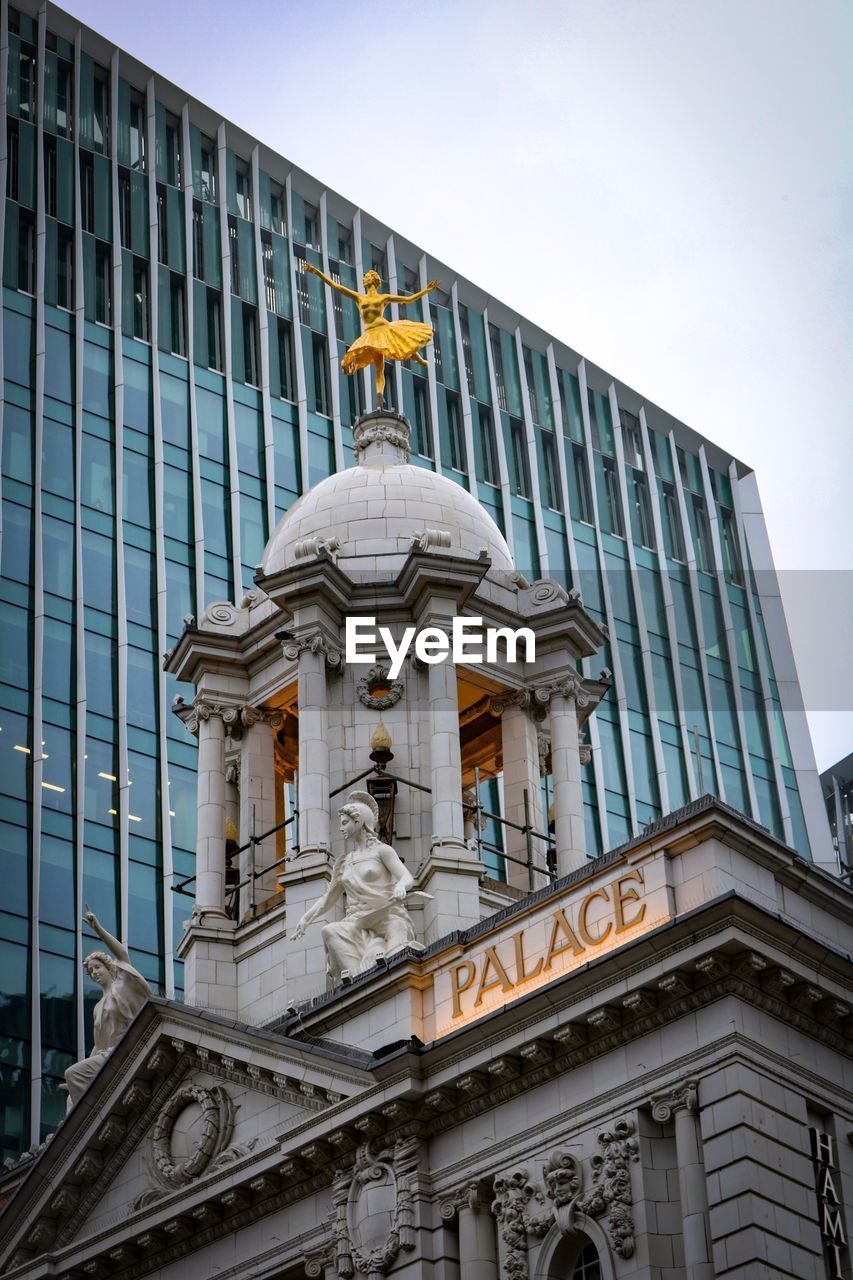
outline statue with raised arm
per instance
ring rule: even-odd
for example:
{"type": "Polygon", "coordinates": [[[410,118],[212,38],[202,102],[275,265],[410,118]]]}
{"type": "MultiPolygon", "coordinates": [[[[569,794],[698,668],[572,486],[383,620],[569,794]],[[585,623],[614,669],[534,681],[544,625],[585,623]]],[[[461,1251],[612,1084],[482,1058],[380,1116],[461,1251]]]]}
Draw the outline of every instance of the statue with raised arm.
{"type": "Polygon", "coordinates": [[[392,847],[380,841],[377,832],[379,812],[375,799],[367,792],[352,790],[340,812],[340,828],[345,840],[351,847],[339,856],[334,866],[328,890],[300,919],[293,933],[294,940],[299,939],[314,920],[323,915],[343,896],[347,902],[344,920],[325,924],[322,931],[327,958],[327,969],[334,984],[339,983],[344,969],[353,974],[369,969],[381,958],[408,945],[415,937],[413,924],[405,903],[406,896],[412,890],[414,879],[392,847]]]}
{"type": "Polygon", "coordinates": [[[94,1008],[94,1045],[91,1055],[67,1068],[65,1075],[69,1112],[82,1095],[151,993],[148,983],[131,963],[128,950],[103,927],[87,904],[84,920],[98,935],[110,951],[91,951],[82,963],[91,978],[103,988],[103,995],[94,1008]]]}
{"type": "Polygon", "coordinates": [[[357,303],[364,330],[346,352],[341,363],[342,370],[350,375],[371,365],[374,367],[377,408],[381,408],[384,396],[385,376],[384,365],[386,359],[400,361],[411,359],[426,368],[427,362],[418,352],[432,340],[433,332],[431,325],[407,320],[388,321],[384,315],[385,308],[392,303],[405,304],[418,300],[438,287],[438,281],[431,281],[426,288],[409,295],[388,294],[380,292],[381,278],[375,270],[367,271],[363,277],[365,293],[359,293],[332,279],[310,263],[304,262],[304,269],[320,278],[331,287],[357,303]]]}

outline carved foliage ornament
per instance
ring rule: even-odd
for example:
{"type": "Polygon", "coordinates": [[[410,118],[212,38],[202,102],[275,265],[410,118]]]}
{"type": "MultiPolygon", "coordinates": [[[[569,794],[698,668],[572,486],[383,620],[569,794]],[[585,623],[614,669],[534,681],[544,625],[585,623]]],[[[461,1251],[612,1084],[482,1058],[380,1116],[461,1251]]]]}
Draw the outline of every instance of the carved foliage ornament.
{"type": "Polygon", "coordinates": [[[639,1159],[639,1145],[635,1135],[635,1125],[631,1119],[619,1119],[611,1126],[600,1131],[598,1135],[600,1150],[592,1157],[593,1187],[576,1205],[588,1216],[598,1218],[606,1215],[611,1246],[616,1254],[623,1258],[632,1257],[635,1248],[633,1206],[630,1172],[630,1163],[639,1159]]]}
{"type": "Polygon", "coordinates": [[[394,706],[403,695],[404,685],[402,681],[389,678],[389,669],[381,665],[373,667],[358,680],[356,687],[357,696],[363,705],[374,710],[386,710],[394,706]]]}
{"type": "Polygon", "coordinates": [[[553,1212],[549,1210],[542,1192],[530,1181],[527,1169],[522,1168],[510,1174],[498,1176],[494,1183],[495,1198],[492,1205],[492,1211],[496,1218],[505,1247],[505,1269],[508,1280],[526,1280],[529,1274],[528,1261],[528,1235],[542,1236],[546,1233],[553,1219],[553,1212]]]}
{"type": "Polygon", "coordinates": [[[418,1162],[419,1146],[417,1139],[404,1138],[391,1145],[374,1148],[370,1141],[357,1148],[354,1165],[336,1175],[333,1192],[333,1209],[332,1223],[335,1241],[335,1259],[338,1275],[343,1280],[359,1275],[374,1278],[388,1273],[401,1251],[411,1252],[415,1248],[414,1173],[418,1162]]]}
{"type": "Polygon", "coordinates": [[[558,695],[567,698],[573,698],[579,708],[587,708],[592,700],[592,695],[587,689],[584,679],[576,673],[570,673],[554,682],[544,684],[527,686],[515,691],[506,691],[492,701],[490,707],[491,715],[500,716],[509,706],[519,706],[528,711],[534,720],[541,722],[545,717],[551,699],[558,695]]]}

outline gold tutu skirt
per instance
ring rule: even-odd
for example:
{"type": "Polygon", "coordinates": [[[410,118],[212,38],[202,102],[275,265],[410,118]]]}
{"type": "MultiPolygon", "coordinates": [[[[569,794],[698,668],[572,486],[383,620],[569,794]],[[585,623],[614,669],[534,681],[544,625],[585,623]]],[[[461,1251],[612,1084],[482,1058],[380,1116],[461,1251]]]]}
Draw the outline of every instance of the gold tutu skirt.
{"type": "Polygon", "coordinates": [[[428,344],[434,335],[431,325],[405,320],[380,323],[365,330],[352,344],[343,357],[341,367],[346,374],[355,372],[375,363],[377,357],[398,361],[410,359],[418,350],[428,344]]]}

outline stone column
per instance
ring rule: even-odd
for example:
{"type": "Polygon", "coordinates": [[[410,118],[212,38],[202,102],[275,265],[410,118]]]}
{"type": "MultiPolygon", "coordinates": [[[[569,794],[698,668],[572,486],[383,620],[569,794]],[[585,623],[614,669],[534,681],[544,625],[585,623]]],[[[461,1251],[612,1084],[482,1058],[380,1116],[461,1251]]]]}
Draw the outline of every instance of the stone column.
{"type": "Polygon", "coordinates": [[[477,923],[480,919],[479,878],[485,868],[466,841],[462,791],[462,775],[456,667],[448,656],[443,662],[428,665],[428,709],[430,777],[431,835],[428,855],[420,869],[418,888],[432,896],[423,901],[423,943],[428,945],[439,938],[477,923]]]}
{"type": "Polygon", "coordinates": [[[330,764],[328,740],[326,653],[325,647],[319,639],[316,643],[302,641],[298,653],[298,760],[299,838],[300,849],[304,852],[330,848],[330,764]]]}
{"type": "MultiPolygon", "coordinates": [[[[525,823],[524,791],[528,794],[530,826],[545,835],[546,828],[542,814],[538,742],[536,724],[520,701],[504,702],[497,700],[491,705],[501,716],[504,804],[504,817],[521,828],[525,823]]],[[[524,833],[512,827],[504,827],[505,850],[515,861],[506,861],[507,882],[527,892],[546,883],[547,847],[544,840],[533,838],[531,844],[533,865],[542,870],[531,872],[527,867],[519,864],[528,861],[528,845],[524,833]]]]}
{"type": "Polygon", "coordinates": [[[711,1258],[711,1251],[706,1178],[699,1126],[698,1088],[696,1081],[688,1081],[669,1092],[652,1100],[652,1115],[660,1123],[666,1123],[674,1115],[676,1154],[679,1172],[679,1184],[682,1214],[685,1270],[692,1280],[713,1280],[715,1272],[711,1258]]]}
{"type": "Polygon", "coordinates": [[[576,701],[579,680],[569,678],[544,691],[546,696],[550,693],[549,709],[557,872],[560,877],[584,865],[587,861],[578,735],[578,721],[576,701]]]}
{"type": "Polygon", "coordinates": [[[459,1233],[459,1260],[461,1280],[497,1280],[498,1272],[496,1225],[488,1203],[483,1201],[480,1190],[480,1184],[475,1180],[460,1188],[452,1197],[441,1206],[442,1217],[448,1219],[457,1216],[459,1233]]]}
{"type": "MultiPolygon", "coordinates": [[[[275,733],[283,725],[283,715],[275,709],[244,707],[240,713],[243,726],[240,773],[240,846],[249,842],[254,832],[259,836],[272,830],[278,821],[277,784],[275,761],[275,733]]],[[[274,865],[276,858],[276,835],[269,835],[254,847],[254,859],[251,846],[240,854],[240,881],[245,881],[251,876],[253,864],[255,872],[274,865]]],[[[250,881],[240,893],[240,918],[254,905],[276,893],[277,886],[275,870],[254,880],[254,890],[250,881]]]]}
{"type": "Polygon", "coordinates": [[[225,829],[226,825],[225,718],[236,719],[236,709],[197,699],[186,722],[188,728],[198,736],[196,894],[193,916],[213,924],[215,919],[226,919],[225,898],[225,829]]]}
{"type": "Polygon", "coordinates": [[[284,644],[284,657],[297,660],[298,698],[298,751],[297,772],[299,855],[287,864],[278,881],[285,892],[286,924],[285,971],[287,1000],[297,1005],[326,990],[326,959],[320,925],[313,924],[302,939],[292,941],[294,929],[302,916],[327,890],[331,872],[330,847],[330,757],[328,741],[327,666],[340,666],[341,658],[318,632],[284,644]]]}
{"type": "Polygon", "coordinates": [[[456,668],[449,655],[445,660],[428,666],[432,827],[432,847],[448,845],[464,846],[465,842],[461,784],[462,777],[456,668]]]}

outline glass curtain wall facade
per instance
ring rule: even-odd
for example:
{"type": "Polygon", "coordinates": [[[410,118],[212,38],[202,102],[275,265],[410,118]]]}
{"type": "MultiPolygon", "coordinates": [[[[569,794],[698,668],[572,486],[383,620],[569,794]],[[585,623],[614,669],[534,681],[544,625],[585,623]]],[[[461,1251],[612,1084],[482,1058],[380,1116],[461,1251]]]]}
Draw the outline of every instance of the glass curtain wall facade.
{"type": "Polygon", "coordinates": [[[587,607],[609,630],[614,689],[591,722],[591,761],[583,770],[589,852],[613,849],[655,818],[708,791],[742,810],[809,857],[818,834],[807,829],[738,495],[745,468],[525,321],[266,149],[256,145],[158,77],[129,75],[127,59],[53,6],[15,8],[3,3],[0,27],[0,97],[4,105],[2,175],[2,655],[0,659],[0,788],[3,810],[0,934],[3,1155],[14,1155],[54,1127],[64,1110],[63,1070],[91,1044],[91,1007],[99,993],[82,970],[79,919],[85,903],[128,943],[135,963],[157,989],[181,993],[182,967],[172,954],[190,903],[169,888],[194,867],[196,743],[169,709],[178,688],[162,670],[162,654],[212,601],[242,599],[275,522],[305,488],[352,462],[352,425],[369,402],[366,376],[345,378],[339,361],[359,329],[355,306],[300,269],[308,261],[352,287],[373,266],[393,291],[417,289],[438,275],[443,290],[400,311],[435,326],[427,371],[394,365],[386,395],[412,422],[414,462],[439,469],[475,494],[497,520],[527,578],[547,575],[580,590],[587,607]]]}

